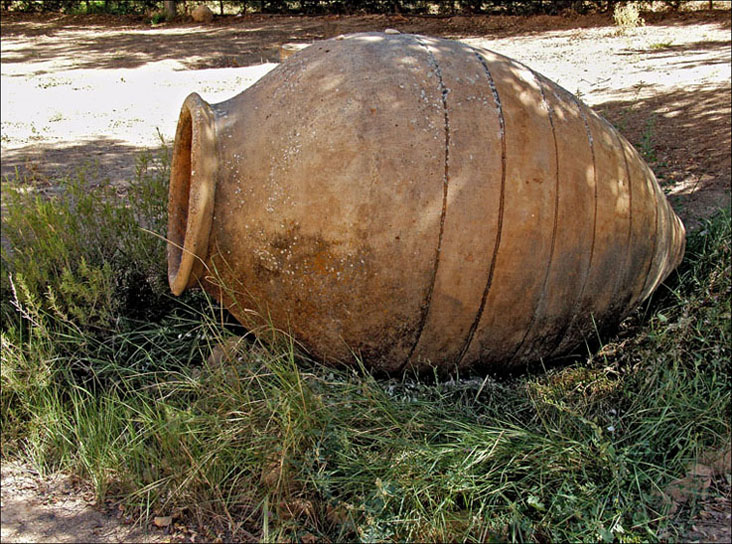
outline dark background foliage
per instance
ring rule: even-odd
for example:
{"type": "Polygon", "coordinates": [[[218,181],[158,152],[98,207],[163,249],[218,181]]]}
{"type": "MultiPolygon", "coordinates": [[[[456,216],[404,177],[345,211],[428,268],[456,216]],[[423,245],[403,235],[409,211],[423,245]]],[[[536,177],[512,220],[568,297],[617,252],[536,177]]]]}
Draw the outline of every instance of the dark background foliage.
{"type": "MultiPolygon", "coordinates": [[[[189,0],[175,1],[177,13],[183,13],[201,3],[207,4],[218,14],[260,13],[312,15],[337,14],[401,14],[446,16],[480,14],[524,15],[601,12],[610,12],[616,4],[628,3],[609,0],[317,0],[219,0],[204,2],[189,0]]],[[[57,12],[79,14],[95,13],[140,15],[165,9],[165,1],[158,0],[2,0],[2,10],[26,12],[57,12]]],[[[687,1],[681,0],[663,0],[664,5],[676,11],[687,1]]]]}

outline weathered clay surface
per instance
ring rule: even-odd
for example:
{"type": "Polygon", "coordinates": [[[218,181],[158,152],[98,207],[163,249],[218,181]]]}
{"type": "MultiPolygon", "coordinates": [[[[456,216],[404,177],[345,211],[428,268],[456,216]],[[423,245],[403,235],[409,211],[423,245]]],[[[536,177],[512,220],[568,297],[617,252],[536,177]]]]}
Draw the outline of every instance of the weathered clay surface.
{"type": "Polygon", "coordinates": [[[315,356],[325,361],[353,361],[356,353],[372,368],[394,372],[406,368],[507,367],[561,353],[579,343],[595,326],[614,324],[651,293],[680,261],[684,247],[684,230],[645,163],[623,137],[571,94],[521,64],[494,53],[456,42],[406,34],[364,33],[319,42],[294,55],[247,90],[228,101],[210,106],[194,93],[184,103],[176,136],[169,208],[169,277],[174,294],[199,282],[251,328],[268,322],[293,334],[315,356]]]}

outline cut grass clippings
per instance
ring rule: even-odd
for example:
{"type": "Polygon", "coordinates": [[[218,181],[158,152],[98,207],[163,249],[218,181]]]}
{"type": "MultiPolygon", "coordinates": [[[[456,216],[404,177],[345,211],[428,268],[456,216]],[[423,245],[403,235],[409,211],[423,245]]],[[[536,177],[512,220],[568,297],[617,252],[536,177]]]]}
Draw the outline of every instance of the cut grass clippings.
{"type": "MultiPolygon", "coordinates": [[[[705,452],[724,449],[730,438],[730,213],[724,210],[689,239],[685,261],[648,302],[625,321],[616,337],[603,339],[600,349],[567,365],[510,377],[379,380],[363,369],[328,368],[311,361],[289,340],[272,347],[250,337],[233,344],[232,325],[218,321],[218,305],[198,292],[176,300],[166,292],[164,243],[146,230],[164,235],[168,155],[166,149],[157,157],[142,157],[133,196],[123,200],[108,192],[84,190],[89,179],[64,180],[61,193],[53,199],[36,197],[25,179],[3,184],[8,209],[2,229],[12,248],[3,254],[2,313],[2,456],[30,459],[39,471],[72,470],[93,483],[99,500],[114,500],[144,523],[159,518],[208,528],[210,537],[270,541],[309,539],[384,541],[655,541],[662,530],[673,537],[667,486],[685,475],[688,465],[705,452]],[[220,343],[228,347],[209,357],[220,343]]],[[[694,510],[693,495],[683,507],[694,510]]]]}

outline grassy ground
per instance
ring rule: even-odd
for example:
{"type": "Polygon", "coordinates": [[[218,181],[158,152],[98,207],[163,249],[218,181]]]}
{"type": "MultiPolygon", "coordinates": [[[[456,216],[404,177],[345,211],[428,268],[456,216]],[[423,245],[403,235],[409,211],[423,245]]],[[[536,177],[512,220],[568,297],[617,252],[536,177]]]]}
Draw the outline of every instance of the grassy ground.
{"type": "Polygon", "coordinates": [[[88,191],[93,165],[62,183],[63,190],[53,200],[37,196],[32,178],[4,183],[5,213],[2,288],[2,456],[30,458],[41,472],[66,468],[93,482],[99,501],[112,499],[141,520],[172,516],[182,534],[205,527],[210,537],[271,541],[292,540],[528,541],[647,541],[684,529],[668,522],[672,511],[681,508],[693,514],[705,485],[677,497],[669,488],[687,474],[689,464],[728,448],[730,432],[730,214],[722,211],[689,239],[685,261],[653,298],[625,321],[616,337],[592,339],[601,349],[561,367],[531,369],[520,375],[450,380],[376,380],[365,371],[323,367],[307,359],[287,338],[274,348],[248,337],[238,340],[236,327],[226,322],[216,304],[198,292],[173,300],[165,282],[164,242],[152,233],[164,233],[168,154],[164,148],[158,156],[141,155],[132,192],[124,202],[107,190],[88,191]]]}

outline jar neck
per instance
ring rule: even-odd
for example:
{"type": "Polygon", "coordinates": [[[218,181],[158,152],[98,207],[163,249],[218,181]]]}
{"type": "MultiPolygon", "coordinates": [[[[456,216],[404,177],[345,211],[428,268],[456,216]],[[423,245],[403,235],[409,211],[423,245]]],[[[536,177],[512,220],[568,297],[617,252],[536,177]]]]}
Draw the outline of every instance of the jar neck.
{"type": "Polygon", "coordinates": [[[192,93],[185,100],[180,113],[173,150],[169,191],[167,260],[169,284],[174,295],[179,295],[187,288],[194,285],[204,274],[213,217],[217,164],[216,141],[216,117],[212,107],[196,93],[192,93]]]}

